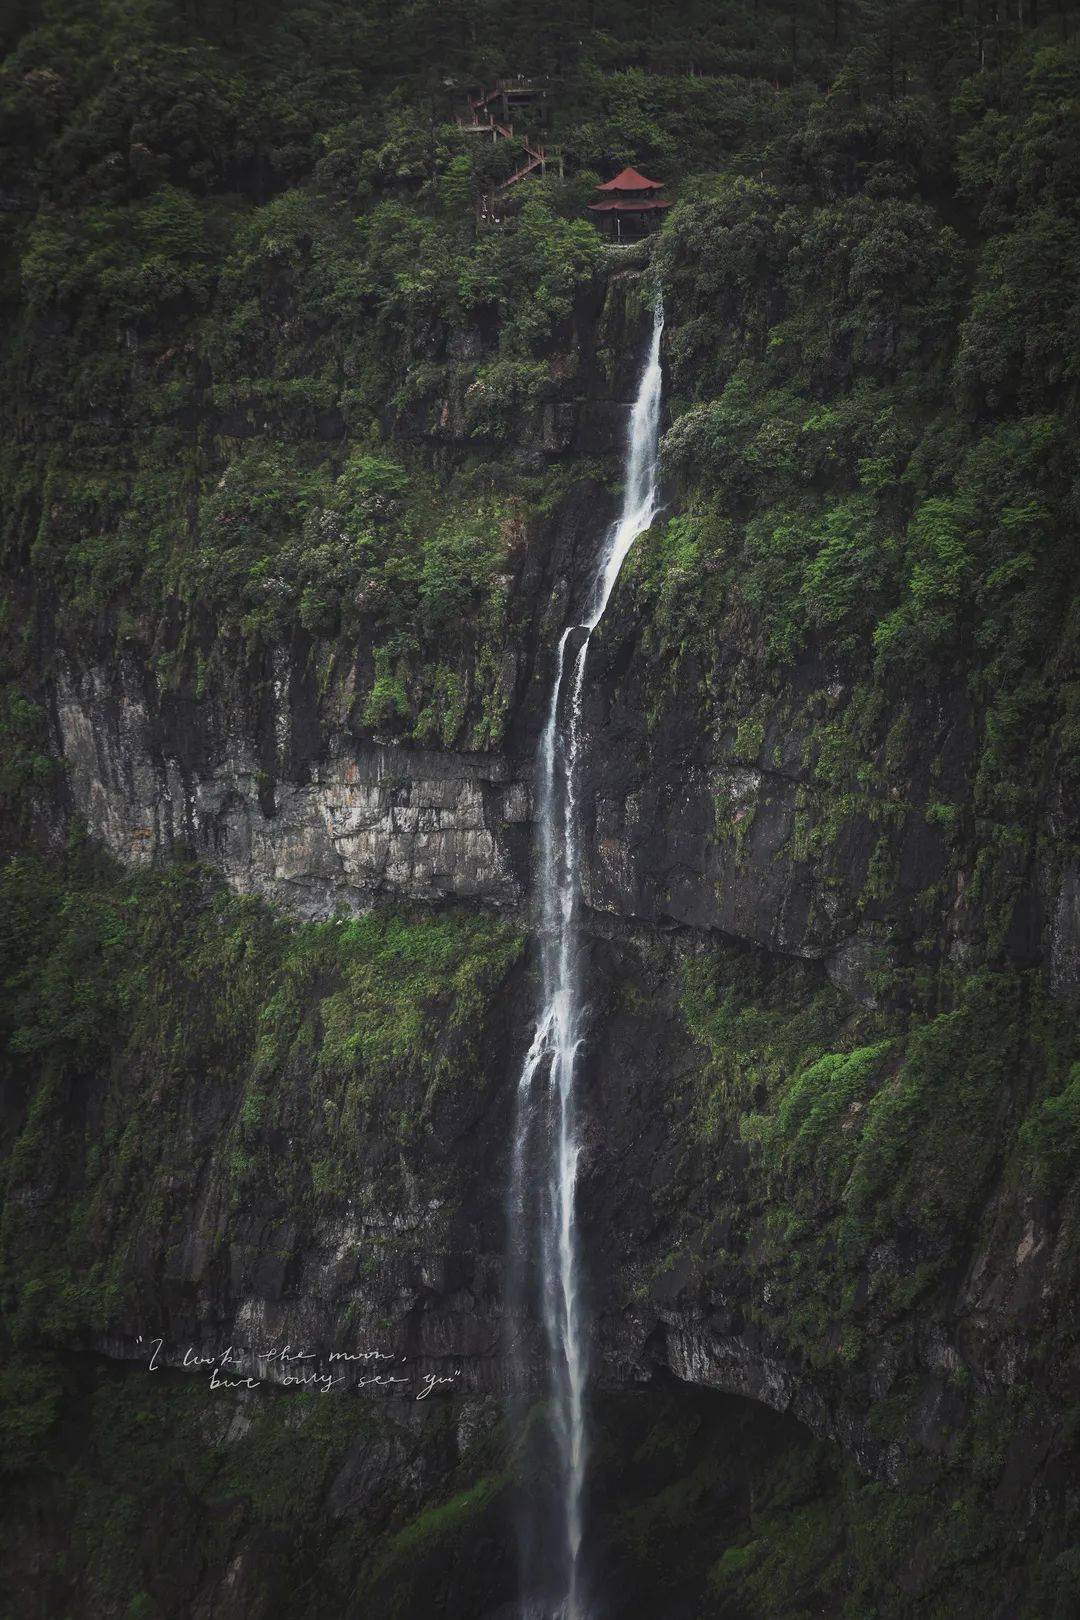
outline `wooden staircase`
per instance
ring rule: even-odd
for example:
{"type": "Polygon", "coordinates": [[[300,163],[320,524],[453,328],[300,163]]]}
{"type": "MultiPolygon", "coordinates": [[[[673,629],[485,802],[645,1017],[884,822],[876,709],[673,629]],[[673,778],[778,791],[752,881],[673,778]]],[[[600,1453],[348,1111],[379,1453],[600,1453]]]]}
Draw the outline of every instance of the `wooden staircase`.
{"type": "Polygon", "coordinates": [[[507,188],[539,169],[545,173],[548,159],[547,149],[542,145],[534,147],[526,138],[521,142],[529,160],[513,173],[503,184],[500,190],[505,192],[507,188]]]}
{"type": "Polygon", "coordinates": [[[563,160],[561,148],[547,146],[515,132],[512,123],[496,120],[488,110],[492,103],[501,99],[506,107],[509,96],[528,97],[544,93],[522,81],[498,81],[494,89],[469,100],[468,114],[457,117],[458,127],[467,133],[490,135],[493,141],[504,139],[519,143],[525,153],[525,161],[504,181],[481,199],[479,209],[481,217],[493,221],[499,220],[498,203],[507,193],[510,188],[537,171],[546,175],[548,162],[557,164],[560,180],[563,176],[563,160]]]}

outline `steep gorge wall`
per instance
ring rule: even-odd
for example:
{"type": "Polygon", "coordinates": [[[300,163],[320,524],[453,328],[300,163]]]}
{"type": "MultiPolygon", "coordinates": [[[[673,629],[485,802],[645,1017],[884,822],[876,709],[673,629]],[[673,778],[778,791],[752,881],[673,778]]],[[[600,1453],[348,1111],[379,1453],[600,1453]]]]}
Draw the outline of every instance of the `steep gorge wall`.
{"type": "MultiPolygon", "coordinates": [[[[1036,862],[1010,849],[976,900],[955,831],[932,817],[930,802],[963,798],[971,760],[970,713],[962,700],[915,721],[886,791],[852,800],[816,783],[808,764],[819,728],[845,709],[845,682],[810,655],[773,691],[745,696],[745,648],[731,647],[702,721],[701,668],[692,655],[658,672],[632,564],[590,658],[584,718],[584,892],[593,939],[583,1220],[604,1383],[632,1386],[664,1366],[681,1378],[792,1412],[873,1474],[899,1484],[961,1466],[970,1408],[1046,1375],[1075,1258],[1072,1229],[1005,1174],[1025,1096],[1022,1075],[1005,1070],[1006,1089],[973,1102],[969,1129],[985,1136],[977,1173],[956,1201],[950,1235],[869,1236],[845,1273],[846,1297],[805,1309],[815,1290],[774,1230],[790,1197],[738,1135],[754,1090],[709,1103],[702,1033],[683,1013],[686,972],[723,958],[716,984],[736,984],[749,963],[782,1022],[827,999],[825,1042],[845,1043],[864,1016],[888,1040],[917,935],[940,963],[959,965],[1007,907],[999,944],[1015,967],[1047,969],[1058,993],[1070,990],[1076,950],[1069,884],[1048,836],[1036,862]],[[885,880],[871,869],[885,829],[897,857],[885,880]],[[891,1399],[897,1414],[884,1426],[872,1414],[891,1399]]],[[[233,890],[257,893],[309,921],[383,902],[478,902],[523,919],[528,916],[533,746],[553,628],[570,617],[605,508],[574,490],[554,520],[536,523],[515,589],[518,620],[538,626],[530,663],[520,659],[502,750],[464,753],[380,736],[356,721],[371,672],[345,648],[327,685],[308,642],[276,652],[254,697],[244,669],[199,695],[161,691],[138,655],[90,668],[60,652],[52,713],[74,811],[120,862],[150,864],[190,853],[220,870],[233,890]]],[[[181,1087],[155,1135],[160,1180],[100,1230],[139,1294],[93,1343],[118,1360],[141,1360],[138,1336],[152,1316],[177,1346],[270,1338],[332,1344],[345,1332],[389,1321],[418,1368],[445,1369],[477,1395],[504,1390],[501,1254],[510,1085],[530,1003],[522,963],[491,1006],[466,1069],[472,1080],[428,1099],[423,1073],[401,1075],[345,1154],[348,1185],[325,1194],[273,1178],[268,1165],[283,1142],[310,1162],[322,1156],[324,1128],[302,1060],[274,1080],[271,1128],[243,1127],[252,1167],[238,1196],[229,1159],[246,1086],[241,1072],[198,1101],[181,1087]],[[390,1118],[421,1117],[420,1137],[400,1140],[390,1118]],[[169,1215],[135,1236],[148,1200],[169,1215]]],[[[1012,1429],[1009,1501],[1042,1489],[1059,1469],[1065,1368],[1012,1429]]],[[[807,1164],[809,1213],[827,1241],[811,1263],[827,1266],[836,1205],[824,1164],[807,1164]]]]}
{"type": "MultiPolygon", "coordinates": [[[[934,808],[945,795],[964,805],[972,759],[971,716],[964,702],[915,723],[915,737],[887,788],[853,797],[817,783],[810,766],[820,728],[845,711],[845,682],[810,664],[797,668],[784,688],[752,703],[765,718],[748,751],[738,732],[747,712],[736,697],[712,704],[706,732],[694,663],[657,697],[650,653],[642,645],[630,587],[616,607],[590,663],[583,815],[587,831],[584,894],[589,908],[631,921],[709,930],[787,955],[826,960],[835,979],[861,997],[872,996],[871,978],[906,963],[913,939],[930,935],[939,958],[959,964],[995,927],[1010,962],[1044,967],[1057,994],[1070,995],[1080,983],[1080,881],[1069,841],[1055,836],[1052,799],[1025,848],[1004,848],[990,884],[972,884],[979,849],[959,851],[955,828],[935,819],[934,808]],[[933,771],[925,738],[937,732],[946,768],[933,771]],[[882,880],[874,866],[887,829],[892,867],[882,880]]],[[[399,742],[356,725],[366,680],[356,665],[328,692],[318,692],[312,647],[276,652],[255,705],[242,668],[200,698],[162,692],[138,655],[87,668],[61,651],[50,707],[73,812],[120,862],[155,862],[185,851],[220,867],[235,890],[257,892],[309,918],[363,906],[375,898],[476,898],[498,906],[522,905],[527,891],[536,700],[551,648],[537,648],[537,669],[522,669],[500,752],[462,752],[399,742]]],[[[573,571],[564,536],[542,529],[532,542],[573,571]]],[[[519,610],[538,623],[552,613],[542,596],[525,596],[519,610]]],[[[587,559],[589,538],[586,506],[572,544],[587,559]]]]}
{"type": "MultiPolygon", "coordinates": [[[[376,624],[345,640],[314,636],[301,629],[258,653],[210,625],[166,667],[159,654],[176,634],[164,623],[94,654],[92,641],[61,636],[48,654],[42,691],[54,753],[63,764],[69,807],[121,862],[155,862],[185,851],[219,866],[234,889],[260,893],[309,918],[387,898],[472,898],[512,908],[527,901],[533,759],[554,644],[574,611],[609,515],[649,293],[638,247],[614,253],[553,348],[547,398],[521,405],[500,451],[507,464],[554,481],[555,495],[527,517],[505,581],[505,618],[482,646],[489,673],[476,675],[477,647],[428,642],[425,665],[403,677],[421,686],[443,657],[469,693],[463,726],[445,692],[430,697],[423,741],[394,715],[381,727],[369,713],[380,659],[376,624]]],[[[874,982],[923,959],[961,969],[989,948],[1003,963],[1045,971],[1056,994],[1069,996],[1080,984],[1080,871],[1064,766],[1044,764],[1023,823],[998,822],[976,803],[973,785],[986,717],[965,689],[902,682],[867,704],[861,668],[814,638],[779,675],[762,651],[760,624],[735,614],[711,638],[668,640],[657,629],[657,578],[673,572],[662,547],[663,524],[679,513],[686,471],[672,477],[662,521],[632,555],[589,663],[582,807],[585,835],[584,898],[591,911],[647,924],[705,929],[789,956],[825,961],[832,978],[866,1001],[874,982]]],[[[392,430],[408,453],[459,463],[478,453],[467,372],[427,405],[399,412],[392,430]]],[[[494,362],[493,336],[480,329],[447,340],[453,353],[465,343],[473,370],[494,362]]]]}
{"type": "MultiPolygon", "coordinates": [[[[583,165],[628,148],[686,189],[648,247],[606,248],[582,216],[582,174],[531,191],[504,230],[476,228],[476,191],[498,177],[431,97],[430,38],[410,20],[334,4],[267,29],[265,57],[188,34],[188,17],[89,6],[28,35],[5,72],[6,117],[24,179],[5,198],[7,552],[13,610],[0,620],[4,901],[3,1206],[5,1443],[31,1483],[3,1545],[27,1620],[93,1612],[108,1620],[296,1620],[357,1612],[504,1620],[515,1586],[507,1529],[521,1461],[507,1411],[506,1329],[523,1331],[536,1394],[545,1357],[529,1323],[507,1323],[502,1270],[511,1092],[535,999],[529,946],[533,760],[558,632],[573,619],[610,513],[654,265],[667,296],[665,511],[636,546],[588,659],[581,800],[590,1005],[580,1209],[597,1373],[591,1536],[615,1613],[681,1620],[879,1612],[907,1620],[1071,1620],[1080,1561],[1080,1398],[1072,1304],[1080,1283],[1080,1073],[1073,1021],[1080,963],[1075,487],[1075,55],[1065,13],[1019,7],[1015,36],[970,39],[970,14],[919,13],[901,77],[889,8],[839,9],[795,36],[786,13],[711,7],[710,78],[612,69],[612,36],[575,41],[554,112],[583,165]],[[226,1343],[386,1344],[455,1390],[407,1415],[369,1400],[306,1404],[274,1389],[213,1400],[196,1378],[145,1373],[148,1333],[213,1356],[226,1343]]],[[[530,53],[531,22],[512,7],[504,31],[530,53]]]]}
{"type": "MultiPolygon", "coordinates": [[[[628,940],[630,981],[644,985],[633,942],[680,941],[663,970],[661,1025],[667,1034],[649,1069],[631,1056],[623,1083],[645,1100],[660,1096],[669,1131],[693,1133],[694,1105],[672,1078],[695,1066],[693,1042],[679,1054],[679,958],[738,945],[781,979],[794,963],[839,994],[836,1032],[859,1010],[902,1004],[904,975],[926,960],[958,969],[992,932],[1013,968],[1043,971],[1059,996],[1072,990],[1077,960],[1075,882],[1052,833],[1053,799],[1027,850],[1006,845],[988,876],[972,881],[982,849],[932,813],[941,800],[963,805],[973,761],[973,718],[968,701],[905,695],[902,744],[893,740],[901,705],[882,711],[861,744],[872,767],[888,755],[888,780],[856,796],[822,784],[811,766],[826,727],[844,723],[851,689],[843,670],[810,649],[782,679],[752,684],[755,651],[734,639],[709,671],[696,650],[658,667],[640,571],[633,557],[590,658],[584,715],[584,896],[596,946],[596,999],[615,994],[615,940],[628,940]]],[[[258,894],[306,920],[362,911],[374,902],[477,901],[523,919],[528,917],[533,759],[541,696],[558,627],[570,620],[607,514],[607,496],[593,484],[572,484],[552,515],[534,519],[512,586],[512,625],[531,629],[502,650],[514,663],[501,749],[461,752],[382,735],[362,719],[373,668],[363,645],[323,647],[301,634],[253,667],[225,657],[206,690],[162,685],[146,650],[89,665],[75,648],[57,647],[50,713],[73,811],[120,862],[146,865],[191,855],[219,869],[234,891],[258,894]]],[[[612,343],[617,361],[590,371],[585,397],[525,414],[513,453],[558,459],[599,443],[590,422],[623,422],[640,335],[638,272],[616,261],[607,296],[579,307],[574,339],[585,354],[612,343]],[[540,432],[550,409],[569,425],[558,444],[540,432]]],[[[737,1334],[726,1351],[710,1345],[698,1302],[687,1313],[632,1320],[630,1365],[655,1341],[681,1373],[788,1405],[802,1382],[786,1364],[737,1334]]],[[[332,1222],[321,1231],[289,1224],[275,1289],[324,1338],[342,1304],[332,1288],[312,1318],[306,1315],[330,1256],[348,1237],[332,1222]]],[[[1035,1214],[1010,1214],[992,1249],[1002,1273],[981,1287],[1002,1303],[1001,1333],[1014,1333],[1014,1270],[1053,1266],[1054,1237],[1035,1214]]],[[[514,1024],[483,1044],[484,1158],[505,1168],[505,1089],[527,1002],[519,986],[514,1024]]],[[[182,1293],[206,1287],[205,1260],[224,1236],[212,1203],[179,1215],[177,1231],[207,1231],[180,1242],[182,1293]]],[[[460,1346],[440,1321],[427,1350],[465,1355],[474,1310],[495,1358],[498,1287],[488,1279],[483,1302],[464,1309],[460,1346]]],[[[259,1308],[251,1283],[183,1314],[187,1332],[204,1318],[240,1329],[259,1308]]],[[[591,1195],[603,1207],[640,1150],[618,1132],[602,1156],[607,1169],[591,1195]]],[[[499,1254],[497,1198],[489,1205],[484,1238],[455,1236],[452,1270],[499,1254]]],[[[739,1150],[723,1207],[768,1201],[751,1160],[739,1150]]],[[[452,443],[463,434],[452,399],[400,430],[452,443]]],[[[711,1197],[712,1171],[696,1166],[663,1194],[676,1205],[711,1197]]],[[[971,1253],[958,1248],[946,1311],[969,1309],[971,1253]]],[[[915,1358],[934,1377],[952,1354],[918,1326],[915,1358]]],[[[632,1240],[645,1274],[660,1264],[663,1223],[632,1240]]],[[[203,1189],[217,1180],[212,1131],[191,1148],[203,1189]]],[[[843,1428],[809,1381],[804,1401],[822,1430],[843,1428]]],[[[690,1268],[696,1300],[713,1268],[706,1243],[690,1268]]],[[[471,1115],[464,1127],[430,1126],[459,1146],[479,1128],[471,1115]]],[[[622,1115],[623,1101],[596,1095],[596,1120],[622,1115]]],[[[596,1074],[606,1073],[606,1025],[597,1029],[596,1074]]],[[[282,1248],[266,1235],[240,1241],[243,1252],[282,1248]]],[[[627,1280],[612,1307],[626,1310],[635,1290],[627,1280]]],[[[311,1127],[297,1120],[289,1139],[306,1142],[311,1127]]],[[[485,1388],[502,1376],[488,1368],[475,1374],[485,1388]]]]}
{"type": "MultiPolygon", "coordinates": [[[[878,1507],[912,1515],[911,1603],[945,1592],[958,1562],[977,1605],[991,1590],[1020,1605],[1035,1556],[1055,1557],[1073,1486],[1068,1304],[1076,1279],[1076,1232],[1051,1201],[1025,1188],[1013,1139],[1024,1080],[1008,1017],[990,1003],[975,1006],[948,1040],[929,1093],[915,1101],[915,1137],[897,1135],[856,1225],[844,1224],[828,1132],[788,1170],[740,1131],[740,1113],[761,1096],[763,1074],[804,1071],[804,1053],[903,1035],[829,984],[819,963],[789,963],[733,944],[717,951],[695,930],[658,931],[611,921],[592,938],[581,1206],[597,1383],[596,1424],[617,1392],[646,1392],[623,1421],[644,1426],[668,1371],[684,1384],[752,1399],[836,1444],[862,1475],[895,1489],[878,1507]],[[964,1540],[935,1542],[947,1501],[958,1501],[964,1540]],[[734,997],[726,1023],[712,992],[734,997]],[[954,1111],[945,1080],[964,1098],[954,1111]]],[[[288,1457],[315,1420],[291,1415],[293,1394],[264,1389],[219,1433],[233,1399],[216,1393],[199,1453],[166,1382],[146,1373],[148,1340],[163,1335],[166,1365],[242,1346],[237,1372],[279,1384],[288,1366],[250,1362],[245,1352],[282,1344],[316,1349],[310,1367],[354,1381],[367,1369],[327,1362],[330,1347],[386,1348],[419,1375],[448,1376],[457,1440],[434,1417],[420,1428],[370,1398],[311,1397],[330,1423],[327,1523],[370,1522],[376,1568],[394,1546],[390,1527],[486,1477],[495,1477],[458,1527],[468,1546],[492,1538],[488,1590],[511,1576],[503,1537],[515,1442],[498,1428],[508,1377],[503,1265],[512,1083],[533,997],[520,944],[495,961],[462,1019],[452,961],[439,970],[446,989],[403,1048],[379,1057],[381,1006],[346,988],[363,1061],[344,1062],[327,1045],[341,1014],[330,955],[285,1004],[273,952],[251,940],[250,993],[239,981],[229,919],[212,910],[213,890],[189,888],[168,923],[178,961],[157,950],[161,979],[133,1033],[41,1094],[20,1145],[3,1231],[9,1259],[31,1271],[43,1243],[51,1266],[69,1263],[92,1303],[59,1305],[56,1276],[38,1266],[38,1332],[57,1332],[88,1378],[98,1356],[126,1374],[127,1397],[172,1427],[173,1465],[187,1477],[199,1458],[241,1456],[248,1424],[283,1424],[288,1457]],[[223,946],[200,970],[184,941],[195,921],[223,946]],[[390,1507],[387,1469],[409,1482],[390,1507]]],[[[863,1116],[908,1091],[896,1046],[879,1085],[845,1097],[832,1121],[841,1150],[855,1151],[863,1116]]],[[[452,1614],[486,1613],[454,1540],[434,1543],[426,1568],[452,1614]]],[[[238,1612],[261,1612],[257,1542],[234,1527],[238,1612]]],[[[223,1603],[220,1567],[208,1556],[204,1577],[178,1582],[174,1613],[194,1599],[223,1603]]],[[[708,1451],[729,1489],[743,1483],[722,1430],[708,1451]]],[[[544,1346],[519,1322],[533,1371],[533,1395],[543,1388],[544,1346]]],[[[406,1563],[389,1560],[387,1593],[415,1591],[406,1563]]],[[[677,1530],[704,1546],[710,1534],[692,1514],[677,1530]]],[[[440,912],[450,931],[468,928],[472,908],[440,912]]],[[[154,1541],[144,1555],[158,1582],[167,1579],[154,1541]]],[[[613,1442],[604,1441],[596,1468],[602,1493],[613,1442]]],[[[201,1509],[191,1500],[181,1514],[192,1539],[201,1509]]],[[[404,1003],[424,1005],[420,988],[405,979],[404,1003]]],[[[322,1444],[322,1417],[303,1444],[322,1444]]],[[[178,1375],[202,1399],[200,1376],[178,1375]]]]}

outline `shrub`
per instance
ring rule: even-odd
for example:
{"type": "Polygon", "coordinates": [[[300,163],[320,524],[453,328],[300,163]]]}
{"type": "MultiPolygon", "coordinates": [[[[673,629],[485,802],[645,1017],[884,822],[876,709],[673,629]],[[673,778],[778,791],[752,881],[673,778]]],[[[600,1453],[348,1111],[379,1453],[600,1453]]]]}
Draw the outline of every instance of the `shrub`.
{"type": "Polygon", "coordinates": [[[1038,1184],[1046,1191],[1059,1192],[1080,1170],[1080,1064],[1073,1064],[1067,1083],[1061,1091],[1036,1105],[1021,1129],[1020,1138],[1032,1159],[1038,1184]]]}

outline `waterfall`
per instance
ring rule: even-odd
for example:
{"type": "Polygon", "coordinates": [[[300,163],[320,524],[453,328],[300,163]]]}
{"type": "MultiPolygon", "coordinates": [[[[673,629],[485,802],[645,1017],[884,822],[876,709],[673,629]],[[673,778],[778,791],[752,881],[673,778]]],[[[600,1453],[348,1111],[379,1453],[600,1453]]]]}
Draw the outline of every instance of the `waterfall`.
{"type": "Polygon", "coordinates": [[[635,539],[651,525],[657,509],[657,446],[661,388],[660,347],[664,310],[656,299],[649,350],[631,414],[625,460],[625,483],[620,515],[607,534],[582,618],[563,630],[539,751],[537,814],[541,997],[534,1034],[518,1082],[510,1193],[510,1312],[521,1312],[530,1280],[542,1317],[550,1389],[558,1497],[555,1532],[542,1558],[542,1595],[523,1568],[523,1614],[541,1620],[584,1620],[581,1592],[582,1505],[587,1443],[584,1404],[587,1363],[575,1204],[580,1146],[575,1074],[583,1037],[577,918],[580,854],[576,819],[583,683],[590,636],[601,620],[624,561],[635,539]]]}

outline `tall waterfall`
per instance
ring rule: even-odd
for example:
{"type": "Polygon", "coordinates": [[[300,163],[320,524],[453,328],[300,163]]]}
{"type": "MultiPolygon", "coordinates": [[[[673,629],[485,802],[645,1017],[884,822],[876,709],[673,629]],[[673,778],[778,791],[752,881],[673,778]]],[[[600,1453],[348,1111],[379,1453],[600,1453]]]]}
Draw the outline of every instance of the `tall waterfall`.
{"type": "Polygon", "coordinates": [[[657,504],[657,446],[661,387],[660,346],[664,312],[658,297],[647,358],[630,418],[621,513],[606,537],[582,618],[562,631],[538,760],[538,883],[540,907],[541,999],[535,1030],[519,1079],[512,1161],[511,1214],[511,1310],[523,1308],[530,1283],[538,1299],[546,1343],[557,1473],[557,1525],[538,1559],[542,1570],[523,1574],[524,1614],[539,1620],[584,1620],[581,1580],[582,1502],[587,1446],[584,1405],[587,1364],[575,1205],[580,1145],[575,1073],[583,1036],[577,917],[580,857],[577,816],[582,689],[590,636],[601,620],[624,561],[635,539],[652,524],[657,504]]]}

